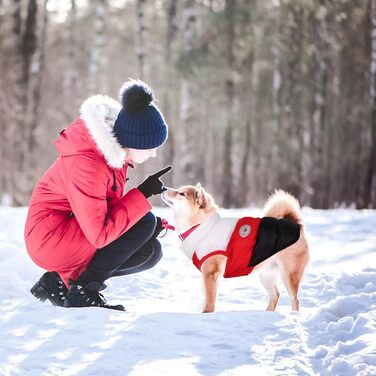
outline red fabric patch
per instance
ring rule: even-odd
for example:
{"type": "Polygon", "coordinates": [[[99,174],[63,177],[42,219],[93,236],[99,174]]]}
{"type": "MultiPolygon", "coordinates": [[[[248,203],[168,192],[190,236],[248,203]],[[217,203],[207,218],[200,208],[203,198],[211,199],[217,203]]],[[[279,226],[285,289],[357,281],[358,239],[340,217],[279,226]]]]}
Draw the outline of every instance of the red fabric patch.
{"type": "Polygon", "coordinates": [[[239,220],[231,236],[227,249],[227,256],[228,258],[224,275],[224,278],[228,278],[246,275],[250,274],[254,268],[254,266],[249,267],[257,237],[257,235],[260,223],[260,218],[244,217],[239,220]]]}
{"type": "Polygon", "coordinates": [[[182,241],[186,239],[200,224],[198,224],[194,226],[185,232],[179,235],[179,237],[182,241]]]}
{"type": "Polygon", "coordinates": [[[195,251],[194,255],[193,253],[192,261],[195,266],[201,271],[201,267],[204,261],[210,257],[215,255],[220,254],[227,256],[227,255],[226,251],[222,250],[216,250],[218,251],[214,251],[206,255],[200,260],[198,258],[195,251]]]}

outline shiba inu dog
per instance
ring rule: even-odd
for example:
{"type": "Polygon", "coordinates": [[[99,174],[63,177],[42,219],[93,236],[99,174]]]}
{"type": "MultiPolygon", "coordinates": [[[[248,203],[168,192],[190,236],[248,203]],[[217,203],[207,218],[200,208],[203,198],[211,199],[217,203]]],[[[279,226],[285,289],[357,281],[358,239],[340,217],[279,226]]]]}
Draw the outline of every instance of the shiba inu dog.
{"type": "Polygon", "coordinates": [[[218,279],[222,276],[226,278],[249,274],[254,270],[258,270],[260,280],[269,295],[269,300],[266,310],[275,311],[280,295],[277,285],[277,277],[280,275],[290,297],[292,310],[299,311],[298,289],[309,260],[309,252],[298,200],[286,192],[278,189],[269,197],[264,206],[262,218],[221,218],[218,212],[218,207],[212,197],[199,183],[195,186],[183,186],[177,189],[167,188],[162,195],[163,201],[174,210],[175,228],[182,240],[181,249],[202,273],[205,295],[205,304],[202,312],[206,313],[215,311],[218,283],[218,279]]]}

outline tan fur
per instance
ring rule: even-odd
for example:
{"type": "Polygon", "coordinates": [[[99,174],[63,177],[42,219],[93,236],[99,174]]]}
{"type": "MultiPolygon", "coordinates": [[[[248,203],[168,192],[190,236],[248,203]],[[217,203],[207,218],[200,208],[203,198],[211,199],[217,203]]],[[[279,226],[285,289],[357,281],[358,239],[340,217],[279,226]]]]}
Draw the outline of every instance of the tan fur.
{"type": "Polygon", "coordinates": [[[289,219],[299,224],[302,224],[302,219],[300,213],[300,205],[298,201],[295,197],[288,193],[282,190],[277,190],[271,195],[270,195],[267,201],[264,205],[263,212],[263,216],[289,219]]]}
{"type": "MultiPolygon", "coordinates": [[[[266,309],[273,312],[276,308],[280,295],[277,285],[277,279],[279,274],[290,297],[292,310],[299,311],[298,289],[309,260],[308,244],[306,239],[298,200],[287,192],[277,189],[268,199],[264,206],[264,216],[290,219],[301,225],[301,231],[299,240],[289,247],[279,252],[258,265],[254,270],[259,272],[260,281],[267,291],[269,296],[269,301],[266,309]]],[[[176,190],[169,190],[163,193],[163,197],[167,204],[173,205],[177,230],[180,234],[193,226],[203,222],[214,212],[219,210],[213,199],[198,183],[196,186],[184,186],[176,190]]],[[[223,276],[227,259],[224,255],[215,255],[205,260],[201,268],[205,293],[205,304],[202,313],[215,312],[215,308],[219,277],[223,276]]]]}

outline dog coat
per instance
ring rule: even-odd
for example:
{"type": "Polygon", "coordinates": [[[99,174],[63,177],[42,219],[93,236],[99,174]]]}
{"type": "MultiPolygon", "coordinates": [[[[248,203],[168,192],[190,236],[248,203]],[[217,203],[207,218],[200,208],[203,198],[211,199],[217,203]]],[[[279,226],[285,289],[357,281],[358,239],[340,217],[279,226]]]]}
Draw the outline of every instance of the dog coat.
{"type": "Polygon", "coordinates": [[[186,256],[191,259],[194,265],[200,270],[203,263],[207,258],[217,254],[222,254],[227,257],[227,261],[224,276],[226,278],[248,275],[253,270],[256,265],[297,241],[300,235],[300,226],[289,220],[266,217],[262,218],[245,217],[241,218],[221,218],[219,214],[215,213],[199,226],[195,226],[194,230],[190,229],[186,233],[182,234],[182,240],[181,248],[186,256]]]}

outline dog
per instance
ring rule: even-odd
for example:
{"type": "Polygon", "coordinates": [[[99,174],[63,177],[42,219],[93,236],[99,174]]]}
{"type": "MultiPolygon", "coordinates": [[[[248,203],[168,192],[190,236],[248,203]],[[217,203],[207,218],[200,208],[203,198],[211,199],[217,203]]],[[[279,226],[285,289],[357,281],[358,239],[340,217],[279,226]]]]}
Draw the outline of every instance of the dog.
{"type": "Polygon", "coordinates": [[[215,312],[218,284],[219,277],[233,277],[248,274],[254,270],[258,271],[260,281],[268,293],[269,301],[266,310],[271,312],[276,309],[280,295],[277,285],[277,277],[280,275],[291,300],[291,307],[293,311],[299,311],[298,291],[304,272],[309,260],[309,251],[300,210],[300,205],[297,199],[283,190],[277,190],[269,197],[264,206],[262,218],[247,217],[242,219],[236,218],[221,218],[218,212],[218,208],[212,196],[199,183],[195,186],[188,185],[175,189],[166,187],[161,199],[174,210],[175,229],[178,233],[182,241],[181,248],[194,264],[202,273],[205,296],[205,303],[202,312],[206,313],[215,312]]]}

